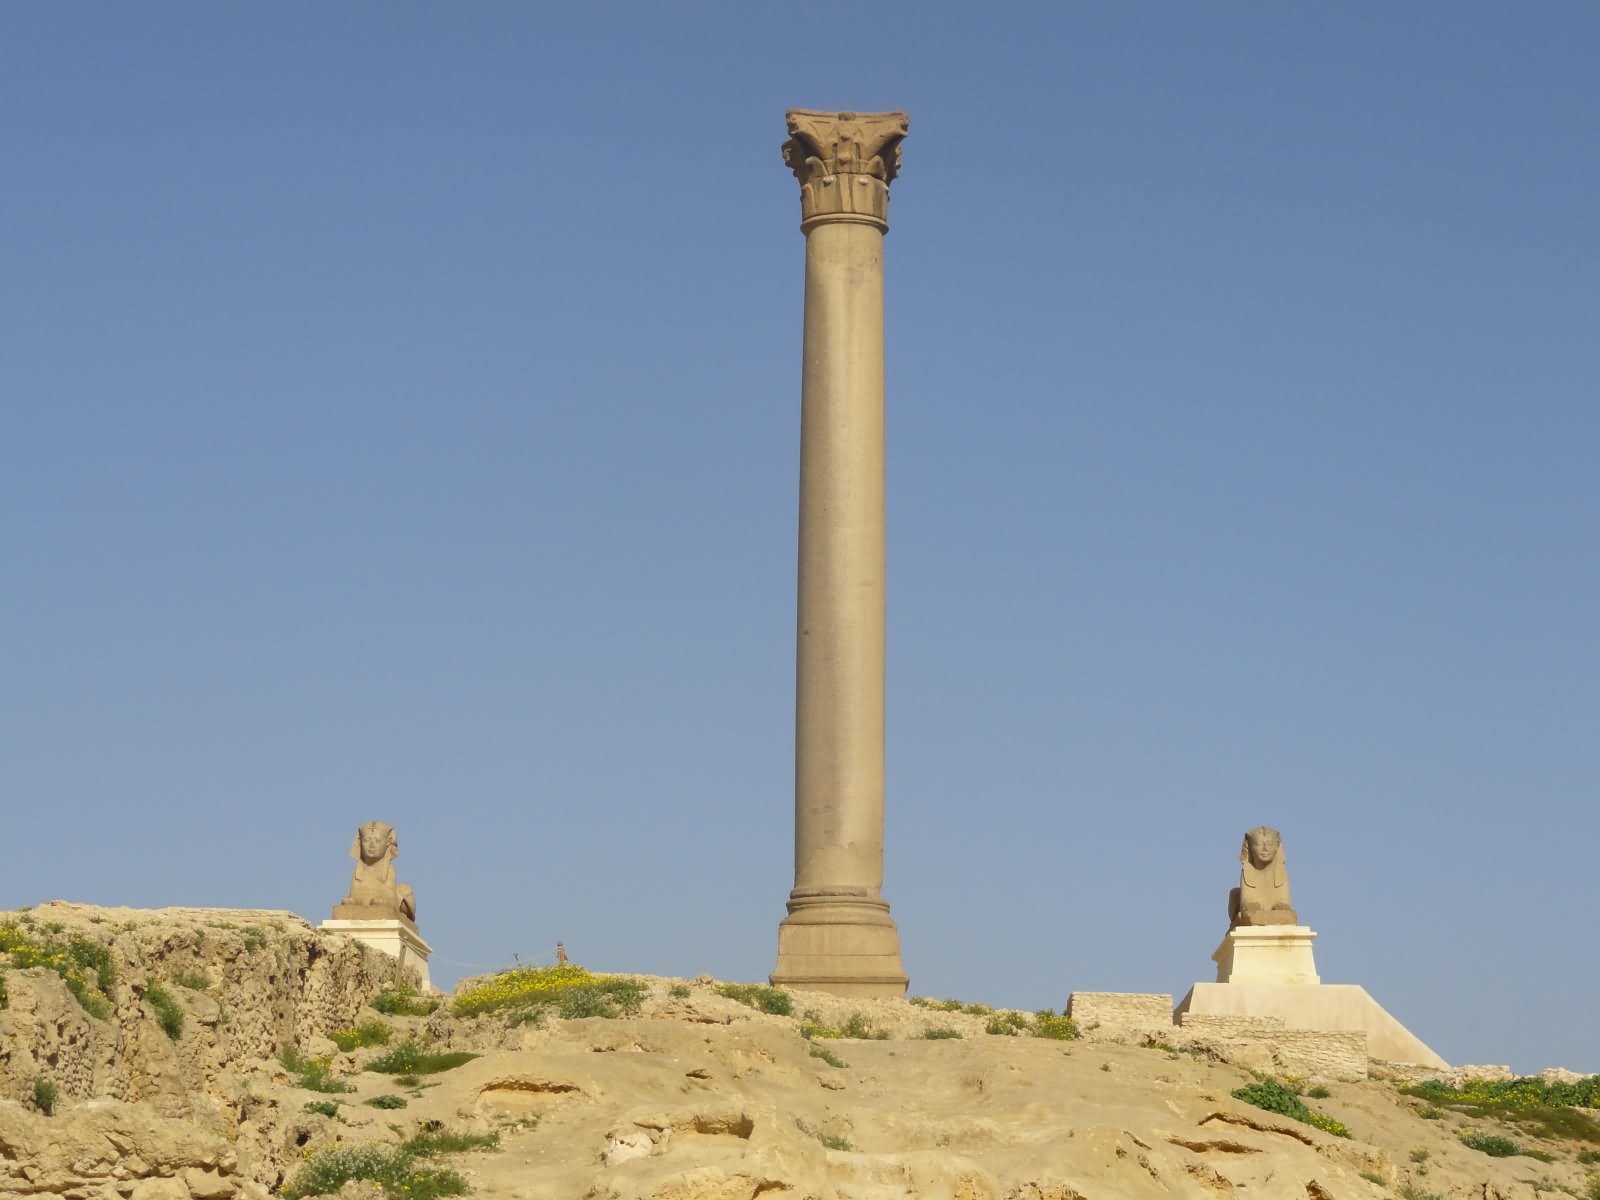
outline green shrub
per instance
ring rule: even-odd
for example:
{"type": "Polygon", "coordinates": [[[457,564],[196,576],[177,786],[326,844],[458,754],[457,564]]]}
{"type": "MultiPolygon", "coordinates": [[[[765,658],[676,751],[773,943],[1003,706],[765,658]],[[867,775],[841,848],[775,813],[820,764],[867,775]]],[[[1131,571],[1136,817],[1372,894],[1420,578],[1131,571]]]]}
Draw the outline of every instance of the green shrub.
{"type": "Polygon", "coordinates": [[[918,1036],[924,1040],[937,1040],[960,1039],[964,1037],[958,1030],[940,1027],[926,1029],[918,1036]]]}
{"type": "Polygon", "coordinates": [[[260,951],[265,949],[268,943],[268,936],[266,930],[258,925],[249,925],[243,932],[242,937],[247,948],[253,951],[260,951]]]}
{"type": "Polygon", "coordinates": [[[151,983],[145,990],[144,999],[153,1012],[158,1025],[170,1040],[177,1041],[181,1036],[184,1020],[183,1010],[171,996],[158,984],[151,983]]]}
{"type": "Polygon", "coordinates": [[[1576,1159],[1579,1164],[1589,1165],[1600,1163],[1600,1152],[1585,1149],[1577,1152],[1576,1159]]]}
{"type": "Polygon", "coordinates": [[[832,1051],[824,1047],[818,1046],[812,1046],[809,1052],[811,1057],[818,1059],[835,1068],[844,1068],[849,1065],[832,1051]]]}
{"type": "Polygon", "coordinates": [[[332,1100],[308,1101],[303,1107],[303,1111],[321,1115],[331,1118],[336,1117],[341,1102],[332,1100]]]}
{"type": "Polygon", "coordinates": [[[393,1048],[386,1054],[370,1060],[364,1068],[369,1071],[394,1075],[418,1075],[433,1074],[456,1068],[478,1057],[475,1053],[461,1051],[438,1054],[429,1053],[413,1038],[393,1048]]]}
{"type": "Polygon", "coordinates": [[[42,1077],[36,1077],[33,1082],[32,1093],[33,1104],[41,1113],[47,1116],[53,1115],[59,1098],[57,1086],[52,1082],[42,1077]]]}
{"type": "Polygon", "coordinates": [[[329,1036],[342,1052],[349,1052],[363,1047],[388,1044],[391,1034],[390,1026],[381,1021],[373,1019],[364,1021],[353,1027],[334,1031],[329,1036]]]}
{"type": "Polygon", "coordinates": [[[395,1083],[400,1086],[410,1088],[417,1088],[421,1086],[422,1081],[417,1075],[406,1074],[395,1077],[395,1083]]]}
{"type": "Polygon", "coordinates": [[[859,1040],[888,1040],[889,1034],[885,1031],[878,1031],[873,1028],[870,1018],[864,1013],[857,1011],[850,1014],[840,1032],[842,1037],[859,1040]]]}
{"type": "Polygon", "coordinates": [[[674,984],[669,989],[669,994],[672,998],[679,999],[687,999],[691,994],[691,989],[688,985],[682,984],[674,984]]]}
{"type": "Polygon", "coordinates": [[[986,1034],[1001,1036],[1016,1036],[1029,1029],[1029,1019],[1019,1012],[1007,1011],[993,1015],[986,1024],[985,1029],[986,1034]]]}
{"type": "Polygon", "coordinates": [[[408,1102],[405,1098],[392,1094],[381,1094],[366,1101],[372,1107],[384,1110],[395,1110],[407,1107],[408,1102]]]}
{"type": "Polygon", "coordinates": [[[44,927],[35,927],[30,918],[25,917],[17,924],[0,925],[0,953],[8,957],[10,966],[20,969],[43,967],[56,973],[83,1009],[97,1019],[108,1019],[114,1010],[108,994],[115,983],[115,972],[108,947],[78,935],[60,936],[63,927],[54,922],[44,927]]]}
{"type": "Polygon", "coordinates": [[[1410,1162],[1420,1165],[1426,1163],[1431,1156],[1431,1152],[1425,1148],[1415,1148],[1409,1152],[1410,1162]]]}
{"type": "Polygon", "coordinates": [[[467,1182],[457,1173],[447,1169],[418,1165],[414,1156],[401,1149],[377,1145],[342,1147],[313,1155],[278,1194],[286,1200],[302,1200],[306,1197],[337,1193],[346,1182],[370,1181],[378,1184],[391,1200],[434,1200],[438,1197],[460,1196],[467,1192],[467,1182]]]}
{"type": "Polygon", "coordinates": [[[1309,1098],[1320,1099],[1330,1098],[1332,1093],[1324,1086],[1318,1085],[1309,1089],[1306,1094],[1309,1098]]]}
{"type": "Polygon", "coordinates": [[[1033,1023],[1033,1033],[1037,1037],[1056,1040],[1076,1040],[1081,1037],[1081,1031],[1075,1019],[1065,1015],[1057,1015],[1050,1008],[1036,1012],[1033,1023]]]}
{"type": "Polygon", "coordinates": [[[1503,1158],[1523,1155],[1526,1153],[1521,1145],[1512,1139],[1475,1130],[1466,1130],[1458,1134],[1463,1145],[1481,1152],[1491,1157],[1503,1158]]]}
{"type": "Polygon", "coordinates": [[[1379,1187],[1387,1187],[1387,1179],[1382,1175],[1373,1171],[1361,1171],[1359,1174],[1361,1178],[1379,1187]]]}
{"type": "Polygon", "coordinates": [[[1350,1136],[1348,1129],[1335,1119],[1308,1108],[1300,1097],[1281,1082],[1271,1079],[1263,1079],[1232,1091],[1232,1096],[1265,1111],[1276,1113],[1313,1126],[1338,1137],[1346,1138],[1350,1136]]]}
{"type": "Polygon", "coordinates": [[[841,1136],[829,1134],[809,1124],[800,1118],[795,1118],[795,1124],[800,1131],[820,1142],[825,1148],[838,1151],[855,1151],[856,1147],[841,1136]]]}
{"type": "Polygon", "coordinates": [[[1600,1200],[1600,1175],[1592,1176],[1586,1181],[1585,1190],[1583,1194],[1586,1200],[1600,1200]]]}
{"type": "Polygon", "coordinates": [[[331,1062],[326,1058],[304,1058],[294,1046],[287,1046],[280,1053],[279,1060],[287,1072],[294,1076],[294,1085],[302,1089],[327,1094],[345,1093],[354,1090],[350,1085],[330,1076],[331,1062]]]}
{"type": "Polygon", "coordinates": [[[4,970],[0,968],[0,1011],[9,1008],[9,997],[4,970]]]}
{"type": "Polygon", "coordinates": [[[414,989],[408,986],[383,989],[368,1005],[382,1014],[392,1016],[427,1016],[437,1010],[440,1004],[439,999],[428,997],[418,997],[414,989]]]}
{"type": "Polygon", "coordinates": [[[204,991],[208,990],[211,985],[211,980],[205,972],[200,970],[188,970],[175,973],[170,979],[173,983],[191,990],[204,991]]]}
{"type": "Polygon", "coordinates": [[[440,1129],[420,1132],[401,1144],[401,1151],[415,1157],[434,1157],[438,1155],[496,1148],[499,1143],[499,1133],[477,1134],[440,1129]]]}
{"type": "Polygon", "coordinates": [[[718,984],[715,989],[720,995],[772,1015],[787,1016],[793,1012],[792,998],[788,992],[778,987],[749,984],[718,984]]]}
{"type": "Polygon", "coordinates": [[[1402,1185],[1399,1194],[1400,1200],[1444,1200],[1438,1194],[1421,1190],[1413,1184],[1408,1182],[1402,1185]]]}

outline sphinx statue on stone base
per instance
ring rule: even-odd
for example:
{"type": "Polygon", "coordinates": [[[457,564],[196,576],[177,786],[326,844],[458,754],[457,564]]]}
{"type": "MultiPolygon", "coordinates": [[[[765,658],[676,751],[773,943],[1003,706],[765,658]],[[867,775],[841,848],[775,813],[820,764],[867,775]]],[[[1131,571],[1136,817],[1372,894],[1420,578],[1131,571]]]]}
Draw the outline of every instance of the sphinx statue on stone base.
{"type": "Polygon", "coordinates": [[[1240,855],[1241,869],[1240,884],[1229,893],[1228,913],[1230,930],[1246,926],[1298,925],[1297,914],[1292,907],[1279,830],[1259,825],[1245,833],[1240,855]]]}
{"type": "Polygon", "coordinates": [[[394,827],[383,821],[370,821],[360,825],[349,853],[356,863],[348,895],[333,909],[332,915],[335,920],[380,920],[401,918],[409,922],[415,922],[416,910],[412,887],[397,881],[392,861],[399,852],[394,827]]]}

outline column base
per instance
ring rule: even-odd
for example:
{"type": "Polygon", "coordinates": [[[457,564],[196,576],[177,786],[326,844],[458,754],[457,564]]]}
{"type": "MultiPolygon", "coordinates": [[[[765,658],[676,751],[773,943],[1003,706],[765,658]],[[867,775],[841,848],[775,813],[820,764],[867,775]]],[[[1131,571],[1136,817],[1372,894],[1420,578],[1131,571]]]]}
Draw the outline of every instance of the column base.
{"type": "Polygon", "coordinates": [[[902,965],[898,932],[886,901],[862,896],[792,893],[788,904],[789,916],[780,923],[777,964],[769,979],[773,985],[859,997],[899,997],[905,995],[909,980],[902,965]]]}

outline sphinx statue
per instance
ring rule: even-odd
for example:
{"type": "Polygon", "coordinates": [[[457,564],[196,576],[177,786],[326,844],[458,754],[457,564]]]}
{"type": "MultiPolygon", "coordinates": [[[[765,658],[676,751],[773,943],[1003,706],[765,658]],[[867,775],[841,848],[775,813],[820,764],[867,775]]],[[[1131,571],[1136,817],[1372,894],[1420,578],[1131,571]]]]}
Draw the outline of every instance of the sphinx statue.
{"type": "Polygon", "coordinates": [[[1298,918],[1291,904],[1289,886],[1279,830],[1259,825],[1245,833],[1240,855],[1241,869],[1239,886],[1229,893],[1229,929],[1245,926],[1298,925],[1298,918]]]}
{"type": "Polygon", "coordinates": [[[370,821],[359,826],[350,853],[356,864],[348,894],[333,910],[333,918],[343,920],[379,920],[399,918],[414,922],[416,913],[412,887],[397,882],[392,861],[399,853],[394,827],[383,821],[370,821]]]}

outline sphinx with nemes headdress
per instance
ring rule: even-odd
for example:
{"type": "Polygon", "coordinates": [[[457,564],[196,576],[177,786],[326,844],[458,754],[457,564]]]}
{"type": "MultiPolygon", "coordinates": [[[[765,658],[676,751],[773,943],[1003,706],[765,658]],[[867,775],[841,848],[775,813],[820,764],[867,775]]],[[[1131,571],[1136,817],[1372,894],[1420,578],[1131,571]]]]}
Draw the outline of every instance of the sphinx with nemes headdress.
{"type": "Polygon", "coordinates": [[[410,886],[397,881],[393,861],[399,852],[394,827],[383,821],[370,821],[359,826],[349,853],[356,863],[348,894],[333,910],[333,918],[348,920],[375,920],[401,918],[414,922],[416,913],[413,891],[410,886]]]}
{"type": "Polygon", "coordinates": [[[1245,833],[1240,856],[1241,868],[1240,883],[1229,895],[1229,929],[1244,926],[1296,925],[1299,921],[1291,903],[1280,832],[1270,827],[1258,826],[1245,833]]]}

